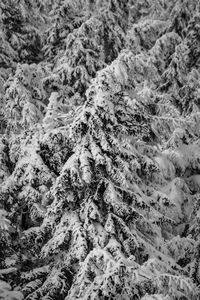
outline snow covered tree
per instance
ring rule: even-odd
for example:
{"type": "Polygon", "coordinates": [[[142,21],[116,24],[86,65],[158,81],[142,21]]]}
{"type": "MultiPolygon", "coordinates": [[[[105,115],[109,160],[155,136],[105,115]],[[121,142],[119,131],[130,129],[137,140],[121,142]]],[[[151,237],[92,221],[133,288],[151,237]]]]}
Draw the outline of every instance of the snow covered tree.
{"type": "Polygon", "coordinates": [[[13,67],[13,64],[20,61],[25,62],[37,62],[42,58],[41,53],[42,43],[40,35],[38,29],[35,25],[37,24],[37,26],[42,23],[42,26],[45,21],[40,19],[40,23],[38,24],[35,22],[34,17],[36,17],[40,18],[36,11],[29,1],[19,1],[17,6],[15,0],[4,1],[2,0],[0,8],[0,21],[2,44],[2,49],[1,54],[2,64],[7,68],[13,67]]]}
{"type": "Polygon", "coordinates": [[[37,151],[40,149],[38,139],[41,132],[39,127],[31,132],[22,134],[12,138],[8,146],[9,151],[10,173],[4,180],[0,187],[1,193],[0,202],[2,207],[8,214],[8,218],[11,229],[9,236],[9,244],[5,245],[4,249],[5,253],[3,257],[2,266],[5,270],[5,277],[6,281],[15,286],[19,284],[20,280],[19,274],[32,265],[34,266],[37,262],[37,246],[30,238],[29,246],[23,243],[22,235],[24,231],[29,230],[31,233],[32,227],[37,228],[42,221],[45,213],[45,207],[43,204],[43,195],[53,183],[55,176],[44,163],[37,151]],[[9,270],[10,267],[14,268],[14,273],[10,274],[9,270]],[[13,264],[9,265],[11,260],[13,264]]]}
{"type": "Polygon", "coordinates": [[[18,132],[22,129],[28,128],[34,124],[42,121],[46,108],[46,104],[48,103],[46,91],[43,89],[42,80],[46,74],[45,70],[40,66],[34,64],[30,65],[26,64],[19,64],[15,73],[14,76],[10,77],[7,81],[5,85],[5,115],[7,120],[7,124],[8,130],[12,130],[18,132]]]}
{"type": "Polygon", "coordinates": [[[48,28],[45,34],[46,42],[43,49],[46,57],[51,60],[56,58],[60,51],[65,49],[65,40],[67,37],[67,35],[77,28],[86,20],[85,15],[85,9],[82,1],[58,0],[53,3],[50,13],[52,17],[52,27],[48,28]]]}
{"type": "Polygon", "coordinates": [[[54,92],[53,94],[52,92],[50,99],[49,98],[49,103],[48,105],[46,114],[43,120],[44,125],[46,128],[47,129],[56,127],[56,119],[58,111],[58,93],[54,92]]]}
{"type": "Polygon", "coordinates": [[[66,50],[64,54],[57,62],[57,66],[55,69],[55,73],[59,74],[62,83],[67,91],[68,98],[72,98],[72,103],[74,97],[74,104],[80,104],[81,100],[84,96],[85,92],[89,85],[91,78],[95,77],[97,71],[102,68],[104,64],[101,52],[103,51],[100,40],[102,29],[101,30],[102,23],[95,19],[90,19],[83,23],[77,30],[70,34],[68,36],[66,40],[66,50]]]}
{"type": "Polygon", "coordinates": [[[111,1],[101,3],[97,1],[91,2],[90,0],[87,7],[81,2],[61,1],[56,4],[54,11],[57,20],[54,24],[54,29],[50,31],[51,38],[49,38],[44,50],[47,53],[51,53],[56,59],[53,70],[54,77],[57,81],[57,75],[59,75],[61,84],[64,88],[67,101],[78,105],[85,100],[85,91],[89,86],[91,79],[95,77],[97,71],[103,68],[107,63],[111,63],[116,57],[125,44],[125,40],[126,20],[128,15],[126,2],[116,1],[111,1]],[[58,34],[63,36],[58,36],[58,34]]]}
{"type": "MultiPolygon", "coordinates": [[[[135,60],[134,55],[129,52],[124,52],[108,67],[100,71],[87,92],[87,100],[84,105],[76,114],[74,120],[69,128],[69,138],[73,143],[68,156],[54,184],[46,196],[51,201],[42,225],[36,235],[36,240],[40,239],[43,246],[41,251],[42,259],[40,265],[44,260],[49,266],[49,273],[38,285],[35,281],[40,279],[40,271],[30,284],[24,284],[23,289],[26,299],[65,299],[112,299],[129,299],[155,293],[176,297],[182,293],[189,299],[194,299],[197,291],[191,280],[186,277],[180,277],[178,272],[180,268],[173,259],[168,257],[169,252],[162,243],[161,225],[163,232],[172,231],[172,226],[183,218],[178,205],[173,203],[171,199],[157,194],[159,201],[155,206],[151,199],[156,197],[155,191],[147,192],[146,184],[154,181],[159,182],[165,182],[165,178],[156,178],[162,172],[153,157],[159,154],[153,147],[148,147],[142,140],[151,133],[148,111],[143,103],[131,97],[126,93],[132,88],[132,70],[135,60]]],[[[24,274],[24,278],[28,281],[28,274],[24,274]]]]}
{"type": "Polygon", "coordinates": [[[145,20],[133,25],[131,29],[129,31],[127,35],[128,35],[128,44],[135,53],[139,53],[146,50],[147,51],[151,49],[159,38],[165,31],[167,26],[166,22],[158,20],[153,20],[153,22],[152,19],[147,20],[148,19],[145,20]]]}
{"type": "Polygon", "coordinates": [[[188,1],[190,0],[180,0],[178,1],[172,1],[172,3],[170,7],[170,11],[169,17],[170,21],[169,30],[171,31],[173,30],[182,37],[185,37],[185,31],[189,23],[189,22],[194,14],[199,11],[199,2],[196,0],[188,1]]]}

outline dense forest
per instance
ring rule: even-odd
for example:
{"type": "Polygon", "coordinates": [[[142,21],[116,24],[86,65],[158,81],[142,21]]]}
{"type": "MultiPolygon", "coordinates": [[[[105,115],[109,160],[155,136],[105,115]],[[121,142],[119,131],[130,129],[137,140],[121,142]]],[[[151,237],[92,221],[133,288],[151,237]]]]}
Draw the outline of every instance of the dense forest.
{"type": "Polygon", "coordinates": [[[0,299],[13,300],[195,300],[200,299],[200,4],[199,0],[0,0],[0,231],[0,299]]]}

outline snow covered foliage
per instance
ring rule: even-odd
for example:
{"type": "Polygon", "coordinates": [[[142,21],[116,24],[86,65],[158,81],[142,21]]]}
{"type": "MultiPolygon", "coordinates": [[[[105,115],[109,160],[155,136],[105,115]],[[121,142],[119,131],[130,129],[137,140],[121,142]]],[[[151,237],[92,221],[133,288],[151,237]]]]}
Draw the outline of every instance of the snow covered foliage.
{"type": "Polygon", "coordinates": [[[41,60],[41,52],[42,42],[39,29],[42,24],[46,21],[42,19],[42,15],[38,13],[37,9],[37,5],[32,4],[31,1],[19,1],[17,6],[15,0],[2,0],[0,6],[0,11],[1,17],[0,17],[1,43],[2,50],[1,53],[1,63],[2,67],[7,68],[12,68],[16,62],[22,61],[25,62],[35,62],[41,60]]]}
{"type": "Polygon", "coordinates": [[[68,98],[73,97],[74,101],[72,100],[76,106],[82,102],[81,97],[84,97],[85,92],[89,85],[91,78],[95,77],[97,70],[101,69],[104,65],[102,54],[103,50],[100,41],[100,36],[102,31],[101,27],[102,23],[95,19],[92,18],[82,24],[78,29],[69,34],[65,41],[66,49],[63,56],[57,61],[57,65],[55,68],[55,73],[58,74],[62,83],[65,87],[68,98]]]}
{"type": "Polygon", "coordinates": [[[47,96],[45,91],[42,85],[42,80],[45,75],[45,71],[42,67],[35,64],[27,65],[29,64],[18,64],[16,71],[14,76],[10,76],[5,85],[5,113],[7,124],[7,129],[10,130],[19,132],[24,128],[28,128],[33,125],[37,123],[41,123],[46,109],[47,100],[47,96]]]}
{"type": "Polygon", "coordinates": [[[166,156],[151,146],[147,152],[148,147],[142,141],[146,136],[151,134],[151,130],[146,107],[126,94],[126,89],[130,91],[131,68],[134,61],[134,55],[129,52],[124,52],[111,65],[99,72],[87,92],[87,100],[82,108],[78,110],[70,127],[69,137],[73,142],[71,153],[67,159],[55,183],[47,195],[52,200],[41,227],[37,233],[42,241],[41,261],[51,258],[50,273],[39,287],[36,285],[27,298],[41,297],[53,299],[67,296],[66,299],[97,299],[114,297],[118,299],[144,296],[148,292],[149,294],[162,292],[166,295],[173,296],[182,294],[189,298],[194,299],[198,289],[185,274],[181,277],[178,272],[180,268],[176,262],[170,254],[170,249],[164,243],[164,238],[168,239],[173,236],[173,226],[182,222],[187,213],[184,209],[185,194],[189,193],[186,183],[175,176],[175,167],[166,156]],[[161,168],[165,162],[170,168],[169,173],[165,175],[161,168]],[[150,186],[155,182],[160,186],[160,191],[150,186]],[[151,187],[150,191],[145,190],[147,184],[151,187]],[[62,257],[63,264],[59,263],[58,257],[62,257]]]}
{"type": "Polygon", "coordinates": [[[54,79],[59,81],[62,87],[65,91],[66,96],[74,105],[78,105],[84,102],[86,89],[90,86],[91,79],[95,77],[97,71],[105,67],[107,63],[111,63],[116,58],[118,54],[123,48],[125,44],[125,31],[127,27],[126,21],[128,14],[126,1],[110,1],[103,3],[98,2],[95,6],[95,1],[88,1],[88,6],[82,1],[58,1],[53,8],[52,13],[55,21],[47,34],[47,42],[43,50],[47,58],[53,61],[52,56],[55,60],[53,68],[54,79]]]}
{"type": "Polygon", "coordinates": [[[198,300],[200,293],[200,199],[199,82],[200,73],[199,56],[199,4],[197,0],[128,0],[89,0],[85,1],[57,0],[35,1],[25,0],[0,2],[0,27],[2,43],[0,74],[0,285],[0,299],[53,300],[130,300],[198,300]]]}

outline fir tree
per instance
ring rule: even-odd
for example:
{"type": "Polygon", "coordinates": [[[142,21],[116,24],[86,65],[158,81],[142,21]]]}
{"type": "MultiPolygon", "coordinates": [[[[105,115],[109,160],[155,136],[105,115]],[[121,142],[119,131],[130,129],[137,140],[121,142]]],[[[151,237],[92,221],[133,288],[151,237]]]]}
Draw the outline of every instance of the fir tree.
{"type": "MultiPolygon", "coordinates": [[[[135,136],[135,141],[151,134],[150,124],[148,120],[148,115],[142,103],[133,100],[125,93],[129,86],[134,62],[134,56],[128,52],[122,54],[113,64],[100,72],[87,92],[87,100],[80,112],[76,115],[71,125],[69,138],[73,140],[73,148],[48,196],[52,199],[45,218],[40,230],[40,237],[44,242],[42,249],[42,257],[48,260],[52,257],[54,262],[50,264],[50,272],[41,286],[33,286],[27,299],[33,299],[42,297],[46,299],[64,298],[69,299],[104,299],[113,297],[120,299],[143,296],[147,293],[153,294],[162,292],[166,295],[173,296],[183,294],[187,297],[195,298],[196,289],[189,278],[179,276],[178,272],[179,268],[174,261],[166,256],[167,251],[158,240],[162,238],[158,225],[162,226],[162,231],[172,230],[172,225],[184,217],[179,213],[178,204],[174,205],[169,198],[167,206],[177,210],[172,219],[169,212],[164,208],[165,204],[161,202],[155,206],[146,200],[144,182],[148,183],[155,179],[159,169],[150,154],[139,151],[140,143],[130,143],[131,136],[135,136]],[[152,255],[156,256],[158,260],[151,260],[152,255]],[[145,275],[145,284],[143,280],[143,271],[145,275]],[[168,260],[169,267],[164,266],[168,260]],[[159,264],[158,256],[162,260],[159,264]],[[58,259],[62,257],[62,262],[58,259]],[[170,284],[174,280],[175,284],[170,284]]],[[[152,155],[156,156],[156,152],[152,150],[152,155]]],[[[26,285],[23,290],[28,293],[26,285]]]]}
{"type": "Polygon", "coordinates": [[[30,65],[26,64],[19,64],[15,73],[13,77],[10,77],[5,86],[5,114],[7,121],[7,129],[15,131],[20,132],[23,128],[26,129],[38,122],[41,123],[46,109],[47,100],[47,96],[45,91],[42,85],[42,80],[46,74],[45,70],[40,66],[34,64],[30,65]]]}

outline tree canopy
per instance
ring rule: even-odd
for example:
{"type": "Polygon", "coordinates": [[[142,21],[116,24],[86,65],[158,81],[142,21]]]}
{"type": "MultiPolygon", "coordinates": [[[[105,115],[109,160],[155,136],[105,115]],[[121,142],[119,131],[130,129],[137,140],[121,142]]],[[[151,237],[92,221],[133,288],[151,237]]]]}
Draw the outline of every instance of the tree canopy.
{"type": "Polygon", "coordinates": [[[199,0],[128,0],[90,0],[84,1],[72,0],[7,0],[0,3],[0,29],[1,33],[0,70],[0,293],[0,299],[53,300],[140,300],[198,300],[200,293],[200,163],[199,80],[200,74],[199,53],[199,0]]]}

